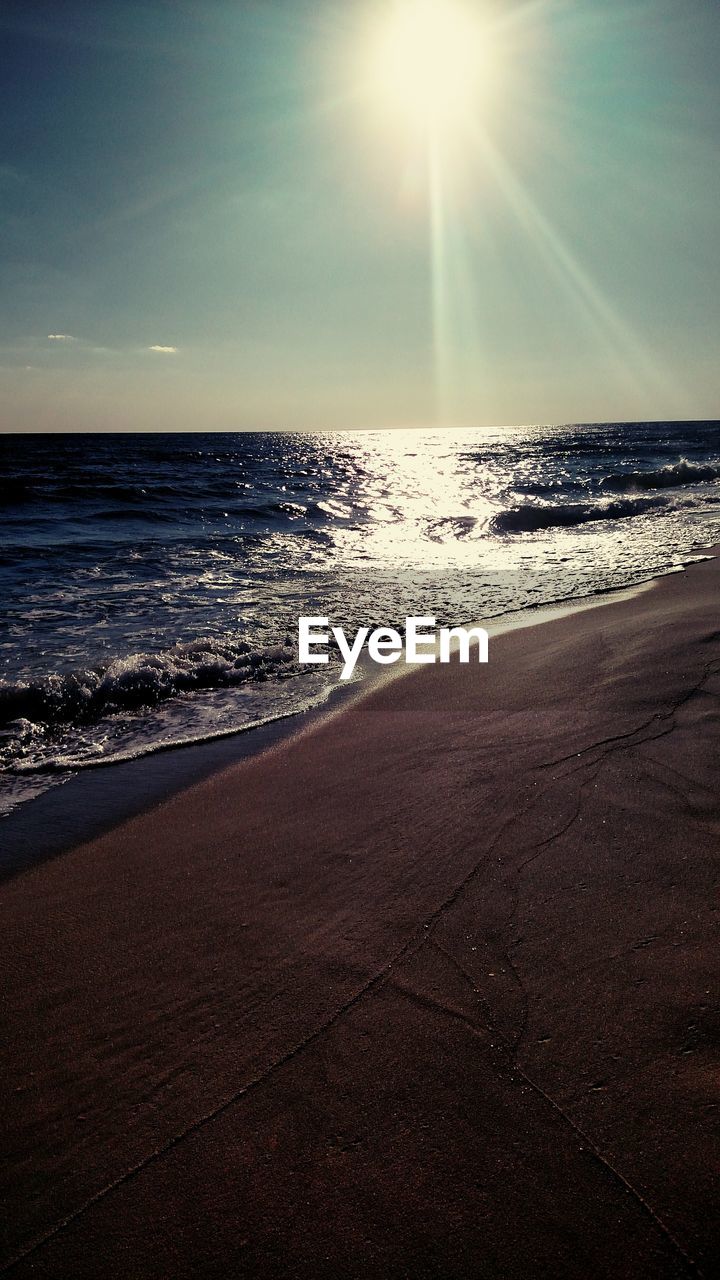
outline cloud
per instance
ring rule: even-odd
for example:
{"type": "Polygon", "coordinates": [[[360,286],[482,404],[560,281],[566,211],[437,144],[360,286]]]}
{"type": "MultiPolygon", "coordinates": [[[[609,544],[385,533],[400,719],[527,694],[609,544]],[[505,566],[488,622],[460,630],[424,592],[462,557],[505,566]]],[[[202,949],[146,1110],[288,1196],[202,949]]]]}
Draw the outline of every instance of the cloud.
{"type": "Polygon", "coordinates": [[[85,349],[98,354],[107,354],[122,353],[123,350],[137,353],[142,350],[162,355],[177,355],[179,350],[175,345],[153,344],[143,348],[114,348],[102,346],[91,346],[89,339],[81,338],[65,333],[49,333],[47,337],[49,341],[60,344],[76,344],[85,349]]]}

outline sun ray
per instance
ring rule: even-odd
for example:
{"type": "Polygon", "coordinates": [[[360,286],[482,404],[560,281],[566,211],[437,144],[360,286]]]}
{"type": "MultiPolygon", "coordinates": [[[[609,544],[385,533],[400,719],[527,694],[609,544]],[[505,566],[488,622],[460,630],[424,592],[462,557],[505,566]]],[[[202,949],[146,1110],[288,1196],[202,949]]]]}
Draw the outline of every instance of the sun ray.
{"type": "Polygon", "coordinates": [[[676,380],[668,376],[652,350],[626,319],[621,315],[589,272],[563,240],[514,173],[509,163],[485,135],[478,134],[476,140],[496,182],[522,226],[562,284],[569,289],[576,306],[582,313],[598,339],[613,358],[617,371],[629,381],[637,392],[662,391],[671,403],[681,403],[683,393],[676,380]]]}
{"type": "Polygon", "coordinates": [[[428,136],[427,166],[428,170],[430,252],[430,279],[432,314],[433,360],[433,370],[436,416],[439,423],[446,423],[450,409],[450,341],[448,303],[447,234],[445,224],[444,197],[438,136],[434,130],[428,136]]]}
{"type": "Polygon", "coordinates": [[[429,328],[431,333],[435,416],[438,423],[462,422],[474,392],[492,391],[488,341],[482,340],[482,318],[487,285],[478,262],[488,261],[488,244],[468,246],[469,211],[475,224],[479,208],[467,199],[479,175],[489,211],[506,207],[516,219],[525,242],[574,311],[599,356],[637,404],[661,396],[673,407],[687,403],[688,392],[668,370],[538,204],[532,187],[520,179],[503,143],[511,123],[520,124],[527,146],[561,148],[564,139],[553,135],[549,108],[547,91],[528,52],[542,46],[542,23],[554,5],[548,0],[529,0],[504,12],[465,0],[388,0],[366,43],[363,87],[370,118],[377,119],[385,145],[407,159],[415,156],[425,168],[428,229],[429,328]]]}

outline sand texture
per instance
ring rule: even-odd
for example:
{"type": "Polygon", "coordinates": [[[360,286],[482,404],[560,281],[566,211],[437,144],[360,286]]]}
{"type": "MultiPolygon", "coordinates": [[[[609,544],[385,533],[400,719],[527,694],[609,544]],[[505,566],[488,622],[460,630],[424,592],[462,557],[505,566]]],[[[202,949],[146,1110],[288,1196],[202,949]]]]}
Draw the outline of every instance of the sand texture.
{"type": "Polygon", "coordinates": [[[642,596],[491,640],[489,665],[425,668],[384,685],[312,730],[199,784],[101,838],[15,878],[0,889],[4,1095],[2,1271],[24,1278],[232,1277],[382,1280],[552,1278],[653,1280],[712,1273],[718,1253],[718,871],[720,863],[720,562],[711,559],[661,582],[642,596]]]}

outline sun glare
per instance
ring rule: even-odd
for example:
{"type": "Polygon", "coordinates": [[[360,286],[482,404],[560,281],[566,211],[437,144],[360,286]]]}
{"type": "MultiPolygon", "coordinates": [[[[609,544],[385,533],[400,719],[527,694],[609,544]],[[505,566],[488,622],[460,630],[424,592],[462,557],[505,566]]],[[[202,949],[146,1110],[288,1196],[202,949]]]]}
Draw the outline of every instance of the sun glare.
{"type": "Polygon", "coordinates": [[[478,20],[460,0],[397,0],[376,38],[371,59],[374,89],[383,108],[391,111],[411,127],[438,129],[458,124],[478,107],[486,91],[490,73],[487,43],[478,20]]]}

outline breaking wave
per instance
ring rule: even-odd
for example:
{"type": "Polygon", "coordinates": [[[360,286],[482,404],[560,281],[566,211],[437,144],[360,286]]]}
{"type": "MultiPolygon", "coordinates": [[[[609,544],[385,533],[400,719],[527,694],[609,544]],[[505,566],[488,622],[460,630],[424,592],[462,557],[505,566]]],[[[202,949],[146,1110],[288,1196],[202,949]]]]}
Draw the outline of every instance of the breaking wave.
{"type": "Polygon", "coordinates": [[[665,505],[665,499],[640,498],[615,501],[600,505],[591,503],[577,503],[550,505],[524,504],[499,512],[491,519],[490,526],[494,533],[515,533],[532,532],[553,528],[575,526],[598,521],[610,521],[634,517],[650,509],[665,505]]]}
{"type": "Polygon", "coordinates": [[[636,471],[612,473],[600,480],[601,489],[617,492],[631,492],[639,490],[664,489],[710,481],[720,478],[720,465],[714,464],[705,465],[692,463],[683,458],[676,462],[655,470],[636,471]]]}
{"type": "Polygon", "coordinates": [[[64,673],[52,673],[36,679],[14,682],[0,681],[0,726],[6,728],[16,722],[24,721],[47,727],[67,724],[84,725],[96,723],[104,717],[119,712],[154,706],[185,692],[238,685],[251,681],[292,674],[294,651],[287,636],[283,644],[254,649],[243,640],[220,642],[215,639],[198,639],[155,654],[141,654],[117,659],[104,666],[64,673]]]}

